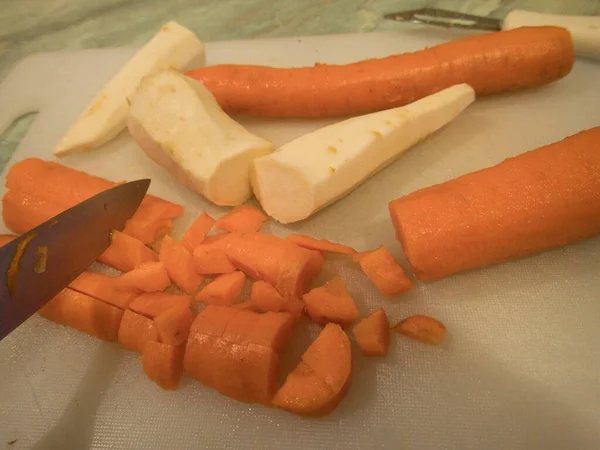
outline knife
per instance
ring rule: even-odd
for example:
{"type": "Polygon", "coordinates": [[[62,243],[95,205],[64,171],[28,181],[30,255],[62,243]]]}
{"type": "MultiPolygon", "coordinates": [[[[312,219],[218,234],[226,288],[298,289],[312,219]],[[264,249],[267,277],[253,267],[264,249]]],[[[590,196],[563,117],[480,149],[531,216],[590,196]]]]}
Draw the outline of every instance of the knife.
{"type": "Polygon", "coordinates": [[[499,19],[484,17],[435,8],[424,8],[414,10],[385,14],[384,19],[453,28],[476,29],[490,31],[508,30],[525,26],[557,26],[565,28],[570,32],[573,40],[575,54],[582,57],[600,60],[600,16],[582,16],[541,13],[522,10],[512,10],[503,20],[499,19]]]}
{"type": "Polygon", "coordinates": [[[149,179],[144,179],[117,185],[90,198],[63,212],[10,242],[0,248],[0,341],[54,297],[74,279],[84,271],[110,246],[112,230],[122,230],[127,220],[133,216],[144,198],[150,183],[149,179]]]}

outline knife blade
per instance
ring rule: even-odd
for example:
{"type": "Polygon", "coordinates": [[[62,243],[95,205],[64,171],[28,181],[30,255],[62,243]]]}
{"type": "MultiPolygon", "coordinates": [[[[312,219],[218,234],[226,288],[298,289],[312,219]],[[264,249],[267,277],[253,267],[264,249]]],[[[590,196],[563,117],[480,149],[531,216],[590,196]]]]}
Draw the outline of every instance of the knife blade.
{"type": "Polygon", "coordinates": [[[508,30],[525,26],[557,26],[565,28],[570,32],[573,40],[575,54],[582,57],[593,59],[600,59],[600,16],[580,16],[543,13],[521,10],[513,10],[502,20],[435,8],[423,8],[413,10],[384,14],[384,19],[445,27],[491,31],[508,30]]]}
{"type": "Polygon", "coordinates": [[[144,179],[121,184],[95,195],[36,227],[0,248],[0,340],[9,334],[55,296],[73,280],[90,266],[110,245],[112,230],[123,230],[127,220],[132,217],[142,201],[150,184],[150,180],[144,179]]]}

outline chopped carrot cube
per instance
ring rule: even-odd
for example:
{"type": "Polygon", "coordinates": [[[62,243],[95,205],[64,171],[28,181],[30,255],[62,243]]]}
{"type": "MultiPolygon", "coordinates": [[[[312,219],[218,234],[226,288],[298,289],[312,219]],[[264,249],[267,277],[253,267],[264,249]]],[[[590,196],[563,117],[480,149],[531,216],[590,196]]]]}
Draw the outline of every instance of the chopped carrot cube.
{"type": "Polygon", "coordinates": [[[352,325],[357,319],[359,314],[353,299],[347,291],[340,277],[336,276],[325,284],[312,290],[303,296],[307,315],[316,323],[320,325],[325,325],[330,322],[336,323],[344,327],[352,325]]]}
{"type": "Polygon", "coordinates": [[[186,341],[194,318],[188,305],[177,305],[157,315],[154,320],[157,328],[159,341],[170,345],[177,346],[182,344],[186,341]]]}
{"type": "Polygon", "coordinates": [[[390,337],[390,327],[388,318],[384,310],[381,307],[380,309],[364,318],[354,327],[352,331],[359,346],[364,356],[384,356],[388,353],[390,337]]]}
{"type": "Polygon", "coordinates": [[[202,275],[207,275],[231,273],[236,271],[236,268],[229,259],[224,249],[218,248],[213,248],[205,249],[200,246],[195,249],[193,255],[196,272],[202,275]]]}
{"type": "Polygon", "coordinates": [[[254,232],[259,231],[262,226],[267,219],[267,216],[259,209],[253,206],[245,205],[241,205],[232,209],[224,216],[218,219],[215,225],[217,229],[232,232],[236,231],[245,232],[254,232]]]}
{"type": "Polygon", "coordinates": [[[184,348],[171,345],[159,342],[152,341],[146,343],[142,355],[142,362],[144,370],[147,376],[160,387],[165,390],[176,390],[179,386],[183,368],[184,348]]]}
{"type": "Polygon", "coordinates": [[[231,305],[240,301],[241,294],[245,283],[245,276],[243,272],[237,271],[232,273],[220,275],[214,280],[205,286],[196,296],[195,300],[201,303],[219,305],[231,305]]]}
{"type": "Polygon", "coordinates": [[[406,292],[413,288],[413,284],[404,271],[391,254],[385,247],[381,246],[378,249],[368,252],[360,258],[359,263],[362,270],[373,283],[383,296],[389,297],[406,292]]]}
{"type": "Polygon", "coordinates": [[[138,290],[146,292],[154,292],[163,291],[172,284],[165,266],[164,262],[148,262],[141,265],[134,269],[115,278],[115,285],[121,289],[138,290]]]}
{"type": "Polygon", "coordinates": [[[210,216],[205,212],[202,212],[188,229],[181,240],[181,242],[190,252],[205,239],[206,235],[213,227],[215,223],[215,219],[210,216]]]}
{"type": "Polygon", "coordinates": [[[438,320],[428,316],[422,315],[414,315],[404,319],[392,327],[392,330],[398,333],[419,341],[434,345],[440,344],[444,339],[446,332],[446,327],[438,320]]]}
{"type": "Polygon", "coordinates": [[[158,331],[154,321],[134,312],[130,310],[125,310],[121,322],[118,332],[118,340],[121,346],[126,349],[142,353],[147,342],[158,341],[158,331]]]}
{"type": "Polygon", "coordinates": [[[169,276],[174,283],[185,293],[192,294],[196,292],[204,278],[196,272],[194,265],[193,257],[189,250],[179,242],[167,235],[163,239],[159,255],[160,261],[164,263],[169,276]]]}

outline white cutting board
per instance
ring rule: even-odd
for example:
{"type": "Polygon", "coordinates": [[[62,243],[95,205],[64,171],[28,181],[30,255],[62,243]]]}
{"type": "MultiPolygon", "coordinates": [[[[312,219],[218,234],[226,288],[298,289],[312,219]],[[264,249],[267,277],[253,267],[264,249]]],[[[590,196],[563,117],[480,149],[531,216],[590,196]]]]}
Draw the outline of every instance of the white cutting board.
{"type": "MultiPolygon", "coordinates": [[[[427,313],[444,321],[450,334],[442,347],[432,347],[403,338],[394,339],[389,357],[365,359],[356,351],[354,383],[346,399],[331,416],[318,420],[304,420],[282,411],[238,403],[216,393],[186,376],[178,392],[164,392],[145,379],[137,355],[35,317],[0,343],[0,449],[9,441],[19,440],[7,448],[72,449],[302,448],[349,449],[600,449],[600,237],[543,254],[430,283],[392,301],[381,299],[362,274],[338,257],[329,261],[341,270],[363,314],[383,305],[393,322],[412,313],[427,313]]],[[[283,235],[290,230],[336,240],[363,250],[384,244],[403,260],[387,212],[387,202],[403,194],[484,167],[600,123],[599,93],[600,63],[578,60],[572,73],[562,81],[543,88],[478,100],[448,127],[421,144],[345,198],[303,223],[288,227],[270,225],[270,230],[283,235]]],[[[131,48],[37,54],[22,62],[0,87],[0,129],[25,111],[42,110],[9,164],[31,155],[51,159],[51,148],[102,84],[133,54],[131,48]]],[[[208,63],[254,63],[280,66],[349,61],[423,48],[461,35],[434,29],[420,31],[214,43],[207,44],[208,63]]],[[[66,164],[115,180],[152,177],[151,192],[186,205],[186,215],[176,228],[179,233],[200,210],[218,215],[224,212],[178,185],[147,158],[124,133],[102,150],[62,160],[66,164]]],[[[279,144],[317,126],[318,121],[243,121],[244,125],[279,144]]],[[[308,333],[299,333],[291,351],[295,358],[308,343],[308,333]]]]}

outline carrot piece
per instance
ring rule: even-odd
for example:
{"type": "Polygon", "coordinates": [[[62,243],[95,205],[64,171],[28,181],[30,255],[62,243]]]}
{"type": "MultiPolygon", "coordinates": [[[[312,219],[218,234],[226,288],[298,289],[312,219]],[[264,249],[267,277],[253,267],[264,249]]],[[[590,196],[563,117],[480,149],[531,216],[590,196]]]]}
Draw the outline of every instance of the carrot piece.
{"type": "Polygon", "coordinates": [[[314,322],[320,325],[325,325],[330,322],[338,324],[345,328],[351,326],[357,319],[359,314],[353,299],[345,288],[343,282],[338,275],[325,284],[312,290],[303,296],[306,313],[314,322]]]}
{"type": "Polygon", "coordinates": [[[177,346],[183,344],[187,340],[192,323],[194,319],[191,311],[189,305],[178,305],[164,311],[157,315],[154,319],[157,328],[159,341],[166,344],[177,346]]]}
{"type": "Polygon", "coordinates": [[[253,206],[245,205],[239,205],[231,210],[225,215],[218,219],[215,224],[216,228],[220,230],[225,230],[231,232],[239,231],[240,232],[255,232],[259,231],[266,220],[267,220],[267,216],[259,209],[253,206]]]}
{"type": "Polygon", "coordinates": [[[284,308],[284,298],[279,293],[271,284],[261,280],[253,282],[250,293],[249,302],[256,306],[262,312],[270,311],[277,312],[284,308]]]}
{"type": "Polygon", "coordinates": [[[239,302],[246,278],[243,272],[237,271],[232,273],[223,274],[219,276],[214,280],[208,284],[196,295],[195,300],[202,303],[220,305],[230,305],[239,302]]]}
{"type": "Polygon", "coordinates": [[[158,342],[152,341],[146,343],[142,355],[142,362],[144,371],[148,377],[160,387],[165,390],[174,390],[178,389],[183,369],[183,364],[184,348],[174,346],[158,342]]]}
{"type": "Polygon", "coordinates": [[[293,317],[288,312],[266,312],[258,315],[254,325],[247,334],[246,338],[248,343],[270,348],[279,353],[285,346],[289,340],[294,330],[296,323],[293,317]]]}
{"type": "Polygon", "coordinates": [[[191,297],[188,295],[172,294],[161,292],[153,292],[151,293],[143,293],[133,300],[129,305],[129,309],[137,313],[152,319],[154,318],[163,312],[175,306],[185,306],[189,307],[191,303],[191,297]]]}
{"type": "Polygon", "coordinates": [[[410,279],[406,275],[404,271],[391,254],[385,247],[381,246],[375,250],[368,252],[360,258],[359,263],[362,270],[376,287],[381,294],[386,297],[391,297],[411,290],[414,286],[410,279]]]}
{"type": "Polygon", "coordinates": [[[193,253],[194,263],[196,272],[202,275],[223,274],[235,272],[236,268],[229,259],[224,249],[218,248],[203,249],[202,247],[198,247],[193,253]]]}
{"type": "Polygon", "coordinates": [[[320,251],[316,250],[310,250],[311,257],[309,263],[310,268],[309,270],[311,279],[317,277],[321,272],[324,266],[325,262],[324,257],[320,251]]]}
{"type": "Polygon", "coordinates": [[[382,307],[380,309],[364,318],[354,327],[352,331],[363,355],[368,356],[384,356],[388,354],[390,335],[390,325],[386,314],[382,307]]]}
{"type": "Polygon", "coordinates": [[[7,244],[17,238],[18,236],[10,234],[3,234],[5,235],[0,235],[0,246],[3,246],[7,244]]]}
{"type": "Polygon", "coordinates": [[[126,309],[130,304],[140,293],[137,289],[120,289],[115,282],[115,278],[108,276],[104,274],[87,271],[83,272],[68,285],[70,289],[95,298],[109,304],[113,305],[122,309],[126,309]]]}
{"type": "Polygon", "coordinates": [[[221,337],[229,323],[241,311],[233,307],[213,305],[209,305],[197,315],[191,327],[190,333],[204,334],[216,337],[221,337]]]}
{"type": "Polygon", "coordinates": [[[243,401],[250,402],[254,402],[266,405],[270,404],[277,388],[276,382],[280,359],[276,351],[270,348],[259,345],[251,344],[242,347],[243,351],[241,362],[238,370],[241,375],[243,384],[248,393],[243,401]]]}
{"type": "Polygon", "coordinates": [[[111,244],[107,250],[98,258],[99,261],[123,272],[127,272],[145,263],[158,261],[158,255],[154,251],[147,247],[140,241],[117,230],[113,230],[111,237],[111,244]]]}
{"type": "Polygon", "coordinates": [[[154,321],[134,312],[130,310],[125,310],[123,314],[120,326],[118,332],[118,340],[122,348],[142,353],[147,342],[151,342],[158,341],[158,331],[154,321]]]}
{"type": "Polygon", "coordinates": [[[202,212],[188,229],[181,240],[181,242],[190,252],[205,239],[207,233],[211,230],[215,223],[215,219],[210,216],[206,212],[202,212]]]}
{"type": "Polygon", "coordinates": [[[422,315],[413,315],[402,320],[392,327],[392,330],[398,333],[419,341],[434,345],[440,344],[444,339],[446,332],[446,327],[438,320],[428,316],[422,315]]]}
{"type": "Polygon", "coordinates": [[[359,263],[362,259],[362,258],[366,256],[372,252],[372,250],[367,250],[369,251],[363,251],[355,253],[352,257],[352,261],[355,263],[359,263]]]}
{"type": "Polygon", "coordinates": [[[38,312],[43,317],[56,323],[68,326],[106,341],[116,341],[118,336],[118,332],[124,310],[108,304],[87,295],[65,288],[56,296],[42,307],[38,312]]]}
{"type": "Polygon", "coordinates": [[[25,233],[59,214],[64,210],[61,207],[28,194],[22,192],[18,190],[13,189],[6,192],[2,199],[2,214],[3,220],[8,229],[19,234],[25,233]]]}
{"type": "Polygon", "coordinates": [[[309,250],[299,247],[291,242],[276,236],[259,233],[232,233],[226,249],[227,255],[234,265],[252,278],[266,281],[270,283],[283,295],[291,294],[300,297],[307,289],[309,284],[314,276],[314,256],[309,250]]]}
{"type": "Polygon", "coordinates": [[[467,83],[474,88],[478,96],[540,86],[562,78],[570,72],[574,63],[573,43],[569,32],[563,28],[548,26],[535,27],[523,27],[511,30],[465,37],[411,53],[398,54],[341,65],[324,64],[295,68],[277,68],[264,66],[225,64],[200,67],[186,72],[186,75],[201,82],[212,92],[226,113],[273,117],[296,117],[313,118],[351,116],[402,106],[456,84],[467,83]]]}
{"type": "Polygon", "coordinates": [[[422,280],[433,280],[465,271],[480,268],[558,247],[600,234],[600,179],[596,175],[600,170],[600,126],[570,136],[562,140],[505,160],[498,165],[470,173],[444,183],[417,191],[389,203],[390,214],[397,236],[417,277],[422,280]]]}
{"type": "Polygon", "coordinates": [[[351,255],[352,255],[358,252],[356,250],[348,246],[323,239],[317,239],[309,236],[297,234],[290,234],[285,238],[301,247],[313,250],[317,250],[323,252],[337,253],[351,255]]]}
{"type": "Polygon", "coordinates": [[[196,292],[204,278],[196,272],[192,255],[182,244],[171,237],[167,235],[163,239],[159,254],[160,261],[164,263],[169,276],[174,283],[185,293],[192,294],[196,292]]]}
{"type": "Polygon", "coordinates": [[[154,292],[163,291],[172,284],[167,271],[163,262],[149,262],[144,263],[132,270],[121,275],[115,279],[116,285],[121,289],[134,289],[146,292],[154,292]]]}
{"type": "Polygon", "coordinates": [[[208,236],[199,244],[193,250],[202,250],[206,251],[211,250],[216,248],[224,250],[226,249],[228,244],[231,237],[231,233],[222,233],[214,235],[208,236]]]}

